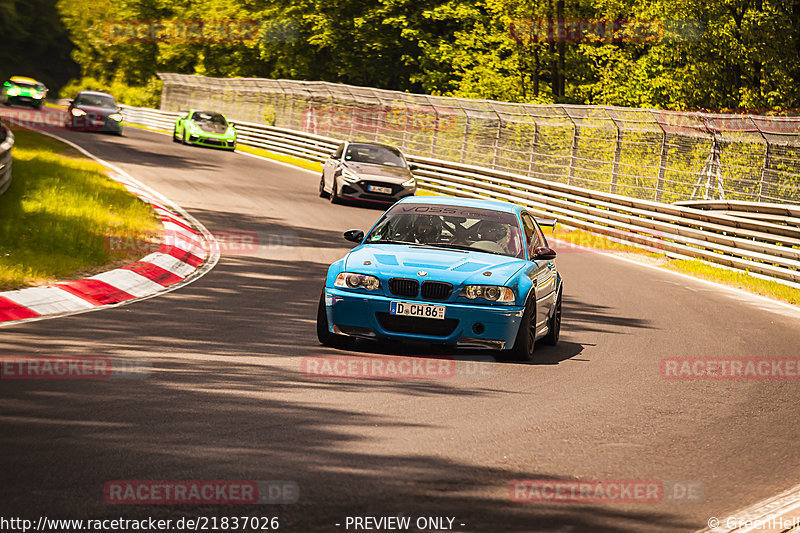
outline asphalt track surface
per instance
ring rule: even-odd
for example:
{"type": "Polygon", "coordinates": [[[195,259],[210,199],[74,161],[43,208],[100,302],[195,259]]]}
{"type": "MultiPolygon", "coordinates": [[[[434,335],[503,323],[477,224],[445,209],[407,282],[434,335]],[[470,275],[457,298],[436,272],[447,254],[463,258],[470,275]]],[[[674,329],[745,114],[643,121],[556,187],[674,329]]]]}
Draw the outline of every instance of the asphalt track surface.
{"type": "Polygon", "coordinates": [[[260,244],[256,250],[226,251],[211,273],[178,291],[123,307],[1,328],[0,354],[20,356],[114,356],[152,364],[152,372],[141,378],[102,380],[0,380],[0,516],[67,518],[234,516],[279,516],[282,531],[343,531],[346,516],[455,516],[455,531],[484,532],[571,531],[689,531],[704,527],[709,516],[724,515],[796,485],[800,476],[799,381],[674,381],[661,378],[661,358],[688,356],[796,356],[800,345],[799,315],[766,310],[753,301],[703,283],[590,252],[564,250],[556,260],[565,280],[563,334],[558,347],[540,347],[533,364],[494,362],[484,353],[359,342],[351,351],[321,347],[315,337],[314,318],[326,267],[350,248],[340,233],[349,228],[368,229],[382,211],[360,207],[331,205],[317,196],[318,176],[283,165],[237,154],[174,144],[165,136],[128,127],[124,137],[62,131],[58,132],[179,203],[214,233],[255,232],[260,244]],[[103,487],[110,480],[294,480],[300,487],[299,502],[287,505],[112,505],[104,502],[103,487]],[[516,479],[624,479],[693,481],[703,486],[701,503],[518,503],[509,499],[509,482],[516,479]],[[428,357],[455,355],[462,359],[456,376],[437,379],[357,379],[312,377],[301,372],[305,356],[428,357]]]}

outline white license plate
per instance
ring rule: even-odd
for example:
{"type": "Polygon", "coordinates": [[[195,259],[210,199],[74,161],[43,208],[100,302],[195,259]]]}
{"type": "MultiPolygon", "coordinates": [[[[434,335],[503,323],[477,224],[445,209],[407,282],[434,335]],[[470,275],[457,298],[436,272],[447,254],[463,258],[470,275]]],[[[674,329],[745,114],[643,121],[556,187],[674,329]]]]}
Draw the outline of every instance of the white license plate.
{"type": "Polygon", "coordinates": [[[393,301],[390,304],[390,314],[395,315],[439,319],[445,319],[445,306],[393,301]]]}
{"type": "Polygon", "coordinates": [[[385,187],[377,186],[370,185],[369,187],[368,185],[368,191],[371,192],[379,193],[384,194],[391,194],[393,190],[389,187],[385,187]]]}

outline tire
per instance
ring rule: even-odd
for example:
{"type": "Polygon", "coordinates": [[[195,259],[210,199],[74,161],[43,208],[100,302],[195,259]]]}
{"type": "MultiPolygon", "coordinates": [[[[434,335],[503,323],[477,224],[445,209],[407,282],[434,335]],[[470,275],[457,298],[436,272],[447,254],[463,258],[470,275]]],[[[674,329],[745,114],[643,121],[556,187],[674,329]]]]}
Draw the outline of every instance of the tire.
{"type": "Polygon", "coordinates": [[[178,138],[177,131],[177,127],[176,127],[173,132],[173,134],[172,139],[173,143],[178,143],[180,142],[178,138]]]}
{"type": "Polygon", "coordinates": [[[334,179],[332,187],[332,190],[329,196],[330,202],[333,204],[339,204],[341,203],[341,199],[338,194],[337,187],[337,182],[335,178],[334,179]]]}
{"type": "Polygon", "coordinates": [[[184,130],[181,135],[181,144],[185,145],[189,145],[189,143],[186,139],[186,131],[184,130]]]}
{"type": "Polygon", "coordinates": [[[548,322],[548,334],[542,339],[543,343],[554,347],[558,342],[560,334],[562,315],[562,289],[560,289],[556,300],[556,307],[553,315],[548,322]]]}
{"type": "Polygon", "coordinates": [[[322,198],[328,198],[329,194],[324,190],[324,172],[320,179],[319,192],[319,196],[322,198]]]}
{"type": "Polygon", "coordinates": [[[329,331],[329,327],[326,310],[324,289],[321,294],[317,313],[316,328],[318,340],[322,345],[334,347],[345,347],[352,344],[352,338],[346,336],[334,334],[329,331]]]}
{"type": "Polygon", "coordinates": [[[536,301],[535,294],[532,294],[523,314],[513,348],[509,351],[509,359],[515,361],[521,361],[523,362],[532,360],[535,346],[536,322],[536,301]]]}

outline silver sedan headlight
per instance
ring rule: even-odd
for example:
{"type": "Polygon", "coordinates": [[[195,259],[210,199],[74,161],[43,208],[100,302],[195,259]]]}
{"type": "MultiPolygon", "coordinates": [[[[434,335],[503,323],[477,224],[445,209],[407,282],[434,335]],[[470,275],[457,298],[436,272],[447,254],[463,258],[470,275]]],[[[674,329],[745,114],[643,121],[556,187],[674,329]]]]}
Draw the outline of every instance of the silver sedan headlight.
{"type": "Polygon", "coordinates": [[[341,175],[342,179],[346,182],[351,183],[357,182],[360,178],[355,174],[347,170],[343,170],[342,174],[341,175]]]}
{"type": "Polygon", "coordinates": [[[406,181],[401,184],[405,188],[410,188],[415,186],[416,185],[416,181],[414,177],[412,177],[406,181]]]}

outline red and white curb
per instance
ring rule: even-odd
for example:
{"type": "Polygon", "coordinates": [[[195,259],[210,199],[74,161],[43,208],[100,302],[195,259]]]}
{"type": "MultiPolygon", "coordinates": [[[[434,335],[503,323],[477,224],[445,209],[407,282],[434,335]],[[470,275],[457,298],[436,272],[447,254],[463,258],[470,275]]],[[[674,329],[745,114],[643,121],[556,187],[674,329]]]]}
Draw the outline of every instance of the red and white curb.
{"type": "Polygon", "coordinates": [[[116,166],[100,159],[74,143],[50,133],[39,131],[69,145],[112,171],[109,176],[141,199],[149,203],[161,220],[163,227],[161,246],[158,250],[129,265],[80,280],[61,282],[47,286],[0,292],[0,326],[80,313],[102,308],[122,305],[175,290],[198,279],[213,268],[219,260],[219,247],[215,239],[202,224],[176,204],[138,181],[116,166]]]}

